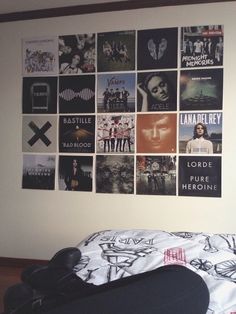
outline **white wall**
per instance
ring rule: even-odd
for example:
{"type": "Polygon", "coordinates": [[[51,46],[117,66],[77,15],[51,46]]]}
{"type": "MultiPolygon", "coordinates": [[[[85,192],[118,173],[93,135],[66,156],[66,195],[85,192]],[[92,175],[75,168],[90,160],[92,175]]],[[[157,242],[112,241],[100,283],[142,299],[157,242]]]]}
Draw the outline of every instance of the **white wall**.
{"type": "Polygon", "coordinates": [[[235,181],[236,173],[235,163],[236,145],[235,127],[236,107],[236,95],[235,91],[236,81],[236,22],[235,18],[236,2],[221,3],[144,9],[129,11],[104,13],[58,18],[4,23],[0,24],[0,100],[1,104],[0,125],[0,171],[1,175],[0,192],[0,256],[46,259],[62,247],[76,245],[82,238],[95,231],[113,228],[142,228],[181,231],[180,230],[236,233],[235,181]],[[182,26],[207,25],[224,24],[224,91],[222,193],[222,198],[208,198],[198,197],[115,195],[74,192],[27,190],[21,189],[22,170],[21,123],[22,114],[21,109],[21,86],[22,82],[21,65],[21,39],[27,37],[109,31],[117,30],[155,28],[182,26]]]}

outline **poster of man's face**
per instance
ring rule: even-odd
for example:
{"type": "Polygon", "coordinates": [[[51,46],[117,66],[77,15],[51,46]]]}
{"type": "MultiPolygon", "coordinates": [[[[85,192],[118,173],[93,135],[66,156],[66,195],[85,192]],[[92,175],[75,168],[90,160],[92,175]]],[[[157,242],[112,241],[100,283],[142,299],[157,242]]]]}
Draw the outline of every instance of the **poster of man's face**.
{"type": "Polygon", "coordinates": [[[176,152],[176,114],[172,113],[164,114],[157,113],[159,114],[141,114],[137,116],[137,138],[136,136],[137,144],[137,153],[172,153],[176,152]]]}
{"type": "Polygon", "coordinates": [[[167,28],[163,29],[154,29],[142,30],[138,31],[138,50],[137,52],[138,58],[137,62],[138,66],[138,70],[156,69],[175,68],[177,67],[177,47],[178,39],[177,41],[178,29],[176,28],[167,28]]]}
{"type": "Polygon", "coordinates": [[[98,72],[115,71],[127,71],[135,69],[135,31],[131,30],[132,31],[122,31],[114,32],[98,33],[97,55],[98,57],[98,72]]]}

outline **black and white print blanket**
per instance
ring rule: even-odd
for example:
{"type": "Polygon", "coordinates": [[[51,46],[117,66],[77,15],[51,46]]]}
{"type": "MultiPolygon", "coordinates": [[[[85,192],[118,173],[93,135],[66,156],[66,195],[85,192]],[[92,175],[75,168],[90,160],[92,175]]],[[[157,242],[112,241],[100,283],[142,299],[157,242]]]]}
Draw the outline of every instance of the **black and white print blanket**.
{"type": "Polygon", "coordinates": [[[82,257],[75,269],[78,276],[87,282],[98,285],[124,277],[152,270],[164,265],[173,264],[178,264],[183,265],[196,272],[205,280],[210,292],[210,302],[207,314],[236,314],[236,234],[218,234],[204,233],[182,232],[169,232],[157,230],[138,230],[107,230],[95,233],[90,236],[77,245],[81,251],[82,257]]]}

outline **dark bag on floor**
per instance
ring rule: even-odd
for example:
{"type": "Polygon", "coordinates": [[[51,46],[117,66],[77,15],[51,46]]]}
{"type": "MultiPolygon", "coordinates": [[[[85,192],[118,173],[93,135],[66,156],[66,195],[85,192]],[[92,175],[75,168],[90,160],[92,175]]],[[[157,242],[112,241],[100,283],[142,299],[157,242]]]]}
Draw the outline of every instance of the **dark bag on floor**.
{"type": "MultiPolygon", "coordinates": [[[[81,253],[78,248],[72,247],[68,248],[65,248],[56,253],[46,266],[34,265],[28,267],[22,272],[21,277],[22,283],[20,283],[8,288],[4,296],[4,314],[25,314],[40,313],[40,311],[52,308],[67,301],[71,298],[71,290],[74,286],[74,282],[78,283],[78,277],[73,270],[74,266],[78,263],[81,257],[81,253]]],[[[83,285],[82,279],[80,284],[83,285]]]]}

